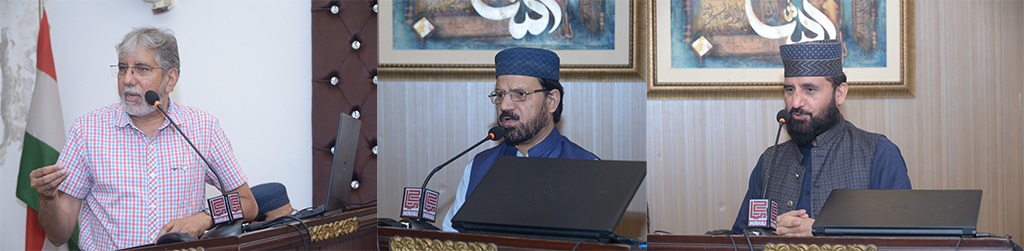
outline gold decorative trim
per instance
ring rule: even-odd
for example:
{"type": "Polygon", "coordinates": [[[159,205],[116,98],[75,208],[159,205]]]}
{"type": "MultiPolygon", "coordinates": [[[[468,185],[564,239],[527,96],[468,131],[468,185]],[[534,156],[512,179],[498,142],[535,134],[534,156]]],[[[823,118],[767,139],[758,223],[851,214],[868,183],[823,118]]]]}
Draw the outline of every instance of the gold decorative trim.
{"type": "Polygon", "coordinates": [[[469,242],[446,240],[442,241],[437,239],[418,238],[398,236],[393,236],[389,242],[389,249],[393,251],[418,251],[427,250],[431,251],[436,250],[473,251],[497,251],[497,246],[493,243],[469,242]]]}
{"type": "Polygon", "coordinates": [[[319,242],[350,234],[356,232],[358,229],[359,223],[356,217],[346,219],[333,222],[312,227],[309,231],[313,242],[319,242]]]}
{"type": "Polygon", "coordinates": [[[820,246],[816,244],[783,244],[767,243],[762,250],[766,251],[878,251],[878,248],[872,244],[865,245],[861,244],[851,244],[847,245],[835,244],[836,245],[828,244],[824,244],[820,246]]]}

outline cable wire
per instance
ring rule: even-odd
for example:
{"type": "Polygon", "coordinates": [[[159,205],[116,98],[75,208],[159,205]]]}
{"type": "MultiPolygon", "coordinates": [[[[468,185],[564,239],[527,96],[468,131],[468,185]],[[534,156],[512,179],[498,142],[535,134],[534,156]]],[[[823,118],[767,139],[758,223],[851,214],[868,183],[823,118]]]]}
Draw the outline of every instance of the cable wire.
{"type": "Polygon", "coordinates": [[[274,219],[269,222],[263,227],[268,228],[272,227],[291,221],[295,221],[302,225],[306,232],[306,235],[304,236],[301,229],[294,225],[289,224],[289,226],[295,228],[299,235],[302,240],[306,250],[311,250],[310,246],[312,242],[309,227],[300,219],[296,217],[290,215],[286,215],[274,219]]]}
{"type": "Polygon", "coordinates": [[[583,243],[583,241],[580,241],[573,247],[572,251],[576,251],[579,246],[583,243]]]}
{"type": "Polygon", "coordinates": [[[754,251],[753,246],[749,237],[749,229],[748,229],[744,231],[743,235],[745,238],[747,242],[748,246],[750,250],[750,251],[754,251]]]}

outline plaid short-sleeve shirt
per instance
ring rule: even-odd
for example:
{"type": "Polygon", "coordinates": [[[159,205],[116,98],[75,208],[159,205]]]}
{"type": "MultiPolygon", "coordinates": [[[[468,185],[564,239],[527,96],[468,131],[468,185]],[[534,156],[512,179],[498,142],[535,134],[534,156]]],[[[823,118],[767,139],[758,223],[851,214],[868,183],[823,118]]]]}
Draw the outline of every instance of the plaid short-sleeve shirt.
{"type": "MultiPolygon", "coordinates": [[[[149,137],[136,127],[118,103],[95,110],[76,120],[69,134],[64,148],[58,160],[68,171],[68,176],[58,189],[69,195],[83,200],[80,217],[80,247],[86,250],[105,250],[122,249],[154,242],[160,229],[171,220],[189,216],[205,209],[205,182],[220,188],[215,175],[167,120],[149,137]]],[[[216,119],[205,111],[169,102],[168,114],[224,178],[227,190],[235,189],[247,181],[237,164],[230,144],[216,119]]]]}

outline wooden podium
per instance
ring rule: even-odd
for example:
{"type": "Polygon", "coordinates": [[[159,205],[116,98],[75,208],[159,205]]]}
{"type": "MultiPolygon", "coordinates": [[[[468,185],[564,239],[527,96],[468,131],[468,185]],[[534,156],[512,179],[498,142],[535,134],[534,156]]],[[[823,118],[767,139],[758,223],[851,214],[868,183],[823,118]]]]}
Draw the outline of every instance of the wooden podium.
{"type": "Polygon", "coordinates": [[[696,235],[647,235],[648,250],[752,250],[784,250],[846,250],[850,251],[887,250],[1007,250],[1012,249],[1008,240],[999,238],[880,238],[856,237],[789,237],[767,236],[751,236],[749,244],[743,235],[728,236],[696,235]]]}
{"type": "Polygon", "coordinates": [[[307,242],[311,250],[374,250],[376,231],[376,206],[372,206],[321,218],[308,218],[303,221],[309,227],[310,235],[307,235],[302,225],[296,222],[272,228],[251,232],[240,235],[161,245],[149,244],[127,249],[126,250],[266,250],[306,250],[307,242]],[[302,230],[301,235],[294,227],[302,230]],[[308,243],[308,238],[312,238],[312,242],[308,243]]]}
{"type": "Polygon", "coordinates": [[[416,230],[387,227],[379,227],[377,231],[377,239],[381,250],[486,250],[592,250],[630,250],[632,246],[617,244],[608,244],[589,242],[566,241],[516,237],[458,233],[416,230]]]}

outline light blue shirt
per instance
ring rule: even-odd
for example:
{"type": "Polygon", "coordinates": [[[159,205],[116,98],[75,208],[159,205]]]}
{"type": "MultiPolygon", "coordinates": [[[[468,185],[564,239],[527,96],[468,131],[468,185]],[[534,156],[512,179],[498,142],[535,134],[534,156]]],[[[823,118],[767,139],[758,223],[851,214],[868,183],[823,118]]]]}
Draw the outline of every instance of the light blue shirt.
{"type": "MultiPolygon", "coordinates": [[[[468,189],[472,165],[474,164],[472,160],[466,165],[463,176],[457,188],[454,202],[447,212],[443,221],[442,222],[442,230],[446,232],[459,232],[453,228],[451,220],[460,209],[465,202],[466,197],[466,193],[468,189]]],[[[521,152],[517,151],[517,157],[530,157],[528,156],[524,156],[521,152]]]]}

